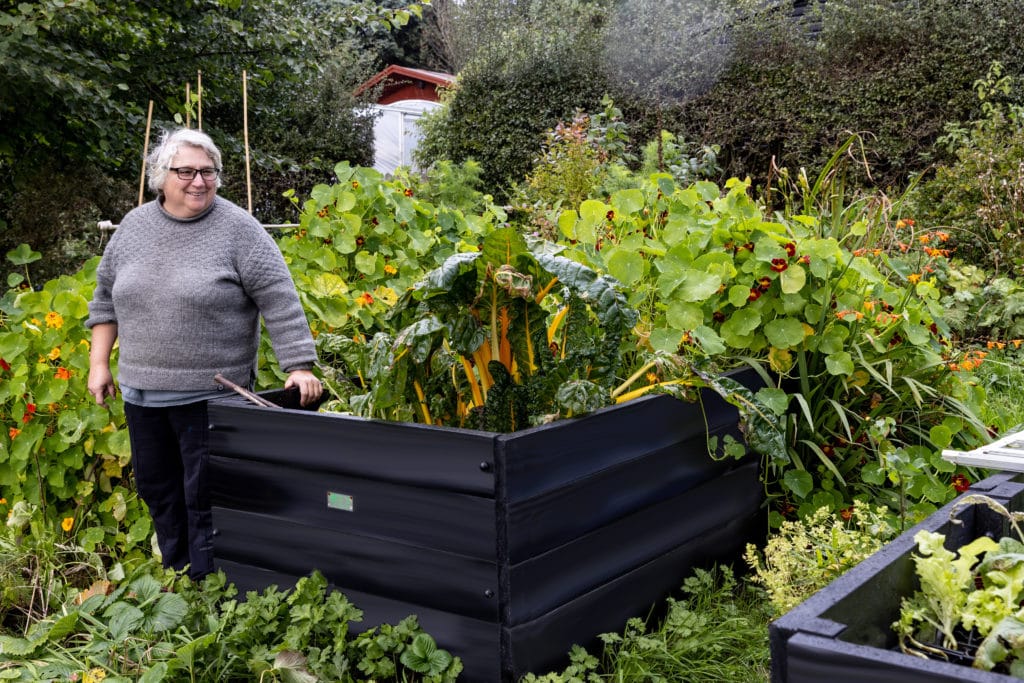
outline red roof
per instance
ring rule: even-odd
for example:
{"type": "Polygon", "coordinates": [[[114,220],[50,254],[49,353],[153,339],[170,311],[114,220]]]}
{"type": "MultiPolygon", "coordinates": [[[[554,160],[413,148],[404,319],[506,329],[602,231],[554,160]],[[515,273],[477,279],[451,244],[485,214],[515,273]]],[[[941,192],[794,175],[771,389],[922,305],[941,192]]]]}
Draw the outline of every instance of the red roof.
{"type": "Polygon", "coordinates": [[[383,87],[377,99],[377,104],[387,104],[403,100],[416,99],[432,101],[439,101],[439,90],[451,86],[456,78],[450,74],[395,65],[390,65],[362,84],[354,91],[357,96],[383,82],[383,87]]]}

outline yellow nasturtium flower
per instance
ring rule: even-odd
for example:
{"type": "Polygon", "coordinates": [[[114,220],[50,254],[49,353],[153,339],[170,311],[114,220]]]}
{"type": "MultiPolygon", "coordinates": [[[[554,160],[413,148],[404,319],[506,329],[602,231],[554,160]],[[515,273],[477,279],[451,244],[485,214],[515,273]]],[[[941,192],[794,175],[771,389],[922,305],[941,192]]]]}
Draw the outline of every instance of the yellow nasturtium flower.
{"type": "Polygon", "coordinates": [[[61,351],[60,347],[55,347],[49,352],[48,356],[50,360],[58,360],[61,356],[61,351]]]}
{"type": "Polygon", "coordinates": [[[63,317],[58,312],[50,311],[45,315],[46,326],[51,328],[60,329],[64,323],[63,317]]]}
{"type": "Polygon", "coordinates": [[[74,523],[74,517],[67,517],[62,520],[61,524],[61,528],[66,532],[70,532],[73,527],[74,523]]]}

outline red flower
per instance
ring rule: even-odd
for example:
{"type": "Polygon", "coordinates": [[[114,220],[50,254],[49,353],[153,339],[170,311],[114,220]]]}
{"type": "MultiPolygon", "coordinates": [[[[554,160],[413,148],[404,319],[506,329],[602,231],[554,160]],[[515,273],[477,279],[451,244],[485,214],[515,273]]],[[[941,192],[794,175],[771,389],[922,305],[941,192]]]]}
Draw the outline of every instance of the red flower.
{"type": "Polygon", "coordinates": [[[404,195],[407,197],[412,197],[413,195],[413,190],[410,188],[406,188],[404,191],[404,195]]]}
{"type": "Polygon", "coordinates": [[[806,255],[801,255],[798,260],[798,262],[805,265],[810,263],[810,256],[805,254],[806,255]]]}
{"type": "Polygon", "coordinates": [[[751,288],[750,293],[748,297],[748,301],[751,302],[756,301],[763,293],[757,288],[751,288]]]}
{"type": "Polygon", "coordinates": [[[962,493],[966,491],[970,488],[971,484],[970,480],[963,474],[956,474],[951,481],[952,485],[958,493],[962,493]]]}
{"type": "Polygon", "coordinates": [[[64,367],[58,367],[54,376],[56,380],[57,379],[64,380],[69,380],[71,376],[71,371],[64,367]]]}
{"type": "Polygon", "coordinates": [[[784,249],[785,249],[789,257],[795,256],[796,250],[796,245],[791,242],[784,245],[784,249]]]}
{"type": "Polygon", "coordinates": [[[2,358],[0,358],[0,369],[1,369],[5,371],[10,371],[10,365],[2,358]]]}
{"type": "Polygon", "coordinates": [[[851,506],[842,509],[839,514],[841,518],[845,521],[851,521],[853,514],[853,507],[851,506]]]}
{"type": "Polygon", "coordinates": [[[772,259],[771,266],[771,270],[781,273],[787,269],[789,265],[787,260],[782,258],[776,258],[772,259]]]}
{"type": "Polygon", "coordinates": [[[613,210],[609,210],[606,215],[606,219],[609,221],[613,221],[615,217],[615,215],[613,210]]]}

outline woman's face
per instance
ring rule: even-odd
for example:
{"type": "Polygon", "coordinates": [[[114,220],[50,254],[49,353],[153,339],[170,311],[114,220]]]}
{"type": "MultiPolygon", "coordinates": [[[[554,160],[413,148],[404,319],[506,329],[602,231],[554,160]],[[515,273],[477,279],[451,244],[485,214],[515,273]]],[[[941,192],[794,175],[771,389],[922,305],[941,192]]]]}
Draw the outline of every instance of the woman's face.
{"type": "MultiPolygon", "coordinates": [[[[192,180],[181,180],[175,171],[168,171],[163,188],[165,210],[179,218],[192,218],[202,213],[214,201],[217,179],[204,180],[201,174],[197,172],[192,180]]],[[[202,148],[188,146],[182,146],[170,164],[170,168],[189,168],[197,170],[215,167],[212,160],[202,148]]]]}

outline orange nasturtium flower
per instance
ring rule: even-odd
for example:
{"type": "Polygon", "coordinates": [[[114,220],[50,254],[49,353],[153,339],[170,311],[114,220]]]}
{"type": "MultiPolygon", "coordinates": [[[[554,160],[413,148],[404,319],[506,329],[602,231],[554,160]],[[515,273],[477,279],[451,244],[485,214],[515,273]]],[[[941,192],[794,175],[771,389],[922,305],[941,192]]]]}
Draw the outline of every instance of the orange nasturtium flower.
{"type": "Polygon", "coordinates": [[[71,376],[71,371],[64,367],[58,367],[54,375],[55,379],[65,380],[69,380],[71,376]]]}
{"type": "Polygon", "coordinates": [[[389,275],[393,275],[397,273],[398,269],[394,265],[390,264],[385,264],[384,268],[384,272],[389,275]]]}
{"type": "Polygon", "coordinates": [[[70,532],[74,524],[74,517],[67,517],[62,520],[61,525],[62,529],[66,532],[70,532]]]}
{"type": "Polygon", "coordinates": [[[15,438],[21,433],[20,429],[14,427],[10,427],[8,433],[11,440],[15,438]]]}
{"type": "Polygon", "coordinates": [[[59,313],[51,311],[46,314],[45,318],[46,326],[51,328],[60,329],[64,323],[62,316],[59,313]]]}
{"type": "Polygon", "coordinates": [[[369,292],[365,292],[355,299],[355,303],[360,306],[368,306],[373,304],[374,300],[372,296],[369,292]]]}

